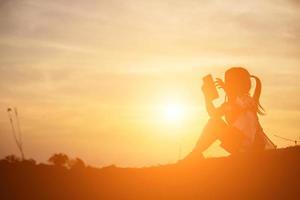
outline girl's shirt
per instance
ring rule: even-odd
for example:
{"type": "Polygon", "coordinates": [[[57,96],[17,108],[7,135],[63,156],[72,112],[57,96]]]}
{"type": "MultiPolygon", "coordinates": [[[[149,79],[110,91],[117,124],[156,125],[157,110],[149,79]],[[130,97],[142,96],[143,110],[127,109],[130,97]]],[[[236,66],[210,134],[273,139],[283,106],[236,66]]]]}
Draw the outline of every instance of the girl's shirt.
{"type": "Polygon", "coordinates": [[[242,149],[247,149],[251,147],[253,145],[255,138],[256,133],[261,129],[256,110],[256,105],[254,100],[251,96],[247,95],[237,97],[235,100],[228,102],[224,103],[222,106],[224,110],[225,114],[225,118],[228,124],[233,127],[239,130],[245,136],[243,141],[242,142],[242,149]]]}

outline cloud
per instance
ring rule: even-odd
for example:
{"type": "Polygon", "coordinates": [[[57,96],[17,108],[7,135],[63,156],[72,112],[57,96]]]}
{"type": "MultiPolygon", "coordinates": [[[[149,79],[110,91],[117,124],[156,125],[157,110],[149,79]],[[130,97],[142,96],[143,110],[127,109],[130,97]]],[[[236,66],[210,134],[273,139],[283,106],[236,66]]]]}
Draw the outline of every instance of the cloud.
{"type": "Polygon", "coordinates": [[[6,34],[24,39],[25,45],[38,45],[43,49],[53,49],[64,52],[77,52],[94,53],[98,51],[104,54],[116,53],[118,57],[133,54],[141,57],[145,54],[155,56],[167,52],[173,56],[179,56],[176,54],[192,54],[196,52],[213,54],[222,52],[229,55],[248,54],[247,49],[258,49],[253,54],[261,55],[280,54],[297,55],[299,49],[295,44],[299,39],[298,28],[298,16],[293,13],[286,3],[279,6],[271,1],[263,2],[258,1],[244,2],[229,1],[225,3],[217,1],[187,1],[183,3],[179,1],[137,1],[133,0],[124,2],[120,1],[72,1],[71,5],[69,1],[36,1],[32,0],[27,2],[14,1],[15,9],[9,8],[9,17],[3,17],[2,23],[7,28],[0,28],[6,34]],[[287,45],[284,53],[279,47],[283,45],[287,45]],[[258,47],[257,43],[264,44],[264,48],[258,47]]]}
{"type": "Polygon", "coordinates": [[[298,0],[289,0],[289,1],[292,5],[296,5],[299,6],[300,5],[300,1],[298,0]]]}

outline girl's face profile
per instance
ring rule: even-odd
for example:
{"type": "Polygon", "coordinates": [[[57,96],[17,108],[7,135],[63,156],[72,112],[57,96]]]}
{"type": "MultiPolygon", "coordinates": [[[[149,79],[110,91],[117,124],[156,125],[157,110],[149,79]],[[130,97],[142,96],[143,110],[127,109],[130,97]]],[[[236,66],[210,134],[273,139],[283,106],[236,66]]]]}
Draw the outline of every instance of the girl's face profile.
{"type": "Polygon", "coordinates": [[[236,81],[232,78],[227,76],[225,76],[225,84],[226,92],[228,96],[235,96],[235,86],[237,85],[236,81]]]}

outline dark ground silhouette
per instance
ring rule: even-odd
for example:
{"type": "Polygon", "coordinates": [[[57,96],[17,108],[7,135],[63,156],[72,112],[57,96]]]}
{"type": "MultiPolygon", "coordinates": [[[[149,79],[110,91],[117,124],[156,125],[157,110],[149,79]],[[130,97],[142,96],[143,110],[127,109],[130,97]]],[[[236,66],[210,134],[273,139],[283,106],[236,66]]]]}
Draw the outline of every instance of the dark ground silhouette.
{"type": "Polygon", "coordinates": [[[120,168],[112,166],[99,169],[90,167],[85,167],[82,163],[77,167],[68,168],[61,165],[59,166],[40,164],[36,165],[34,161],[18,162],[3,160],[0,161],[0,199],[65,199],[63,200],[76,199],[126,199],[130,200],[137,199],[180,199],[184,200],[193,199],[300,199],[300,146],[283,149],[271,150],[261,153],[248,153],[221,158],[212,158],[200,160],[196,162],[144,168],[120,168]]]}

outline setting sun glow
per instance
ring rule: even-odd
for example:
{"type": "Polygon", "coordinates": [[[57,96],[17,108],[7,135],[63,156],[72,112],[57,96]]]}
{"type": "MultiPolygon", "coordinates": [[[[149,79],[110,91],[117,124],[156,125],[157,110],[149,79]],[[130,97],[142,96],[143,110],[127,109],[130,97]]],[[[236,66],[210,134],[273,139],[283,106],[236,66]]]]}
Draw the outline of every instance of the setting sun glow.
{"type": "Polygon", "coordinates": [[[179,122],[183,119],[184,113],[184,106],[180,104],[176,103],[170,103],[165,106],[165,117],[168,122],[179,122]]]}

